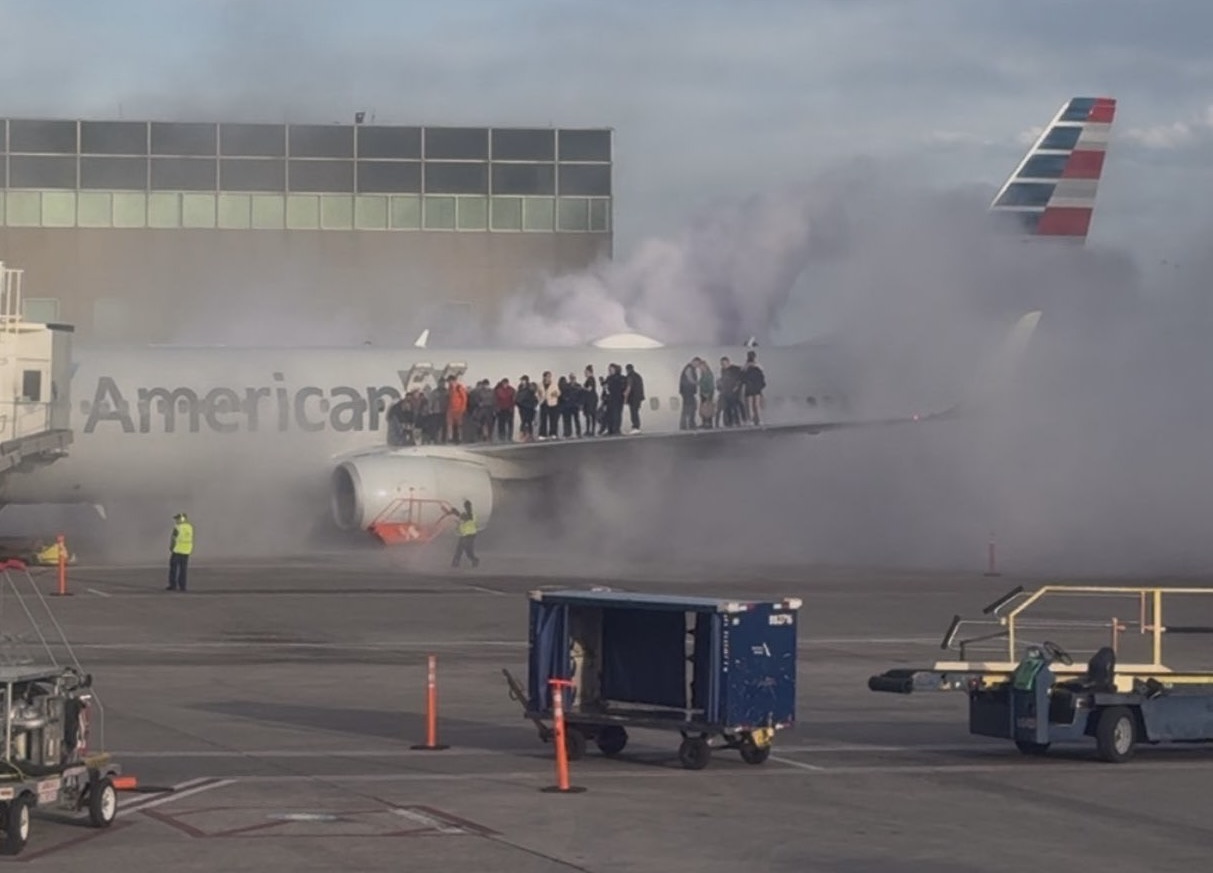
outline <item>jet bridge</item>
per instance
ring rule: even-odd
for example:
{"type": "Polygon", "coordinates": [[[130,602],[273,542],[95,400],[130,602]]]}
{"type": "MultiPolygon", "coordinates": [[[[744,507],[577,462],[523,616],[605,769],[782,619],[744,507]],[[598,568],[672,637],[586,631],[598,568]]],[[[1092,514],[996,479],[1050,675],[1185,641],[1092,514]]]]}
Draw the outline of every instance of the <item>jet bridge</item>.
{"type": "Polygon", "coordinates": [[[72,327],[68,325],[39,323],[25,320],[22,313],[22,270],[10,268],[0,261],[0,477],[17,470],[25,471],[65,456],[74,438],[70,427],[71,401],[70,392],[72,327]]]}

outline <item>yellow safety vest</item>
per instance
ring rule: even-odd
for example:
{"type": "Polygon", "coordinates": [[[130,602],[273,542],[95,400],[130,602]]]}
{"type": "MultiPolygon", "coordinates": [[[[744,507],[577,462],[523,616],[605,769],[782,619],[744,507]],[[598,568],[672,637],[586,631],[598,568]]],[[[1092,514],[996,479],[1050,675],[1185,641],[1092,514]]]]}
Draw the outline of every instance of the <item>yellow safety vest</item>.
{"type": "Polygon", "coordinates": [[[458,534],[461,536],[469,536],[474,535],[477,531],[476,523],[474,517],[464,520],[459,523],[458,530],[458,534]]]}
{"type": "Polygon", "coordinates": [[[175,525],[176,538],[173,547],[173,552],[177,554],[188,555],[192,554],[193,542],[193,530],[192,525],[188,522],[183,522],[175,525]]]}

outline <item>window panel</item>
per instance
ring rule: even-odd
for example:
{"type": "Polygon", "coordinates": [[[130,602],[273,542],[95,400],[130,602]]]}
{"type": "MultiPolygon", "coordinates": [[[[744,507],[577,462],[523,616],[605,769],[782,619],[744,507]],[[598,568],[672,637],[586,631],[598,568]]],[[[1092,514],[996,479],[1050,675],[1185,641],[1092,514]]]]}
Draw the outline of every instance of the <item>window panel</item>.
{"type": "Polygon", "coordinates": [[[353,161],[313,160],[290,160],[288,168],[288,182],[290,191],[313,192],[354,192],[353,168],[353,161]]]}
{"type": "Polygon", "coordinates": [[[315,195],[306,195],[300,194],[287,196],[286,221],[287,227],[291,229],[319,229],[319,197],[315,195]]]}
{"type": "Polygon", "coordinates": [[[595,232],[610,232],[610,209],[611,201],[606,199],[594,199],[589,202],[590,209],[589,218],[589,230],[595,232]]]}
{"type": "Polygon", "coordinates": [[[426,196],[424,200],[424,227],[428,230],[450,230],[456,228],[456,205],[454,197],[434,197],[426,196]]]}
{"type": "Polygon", "coordinates": [[[146,155],[148,151],[148,134],[147,125],[142,122],[102,121],[81,121],[80,126],[80,151],[87,154],[146,155]]]}
{"type": "Polygon", "coordinates": [[[562,164],[559,168],[559,191],[562,195],[607,196],[611,195],[611,165],[575,164],[562,164]]]}
{"type": "Polygon", "coordinates": [[[588,201],[583,198],[569,198],[561,197],[558,202],[558,228],[562,231],[585,231],[589,229],[588,201]]]}
{"type": "Polygon", "coordinates": [[[189,228],[214,228],[216,221],[216,196],[212,194],[187,193],[182,195],[182,226],[189,228]]]}
{"type": "Polygon", "coordinates": [[[492,159],[497,160],[553,161],[555,157],[555,131],[550,129],[495,129],[491,131],[492,141],[492,159]]]}
{"type": "Polygon", "coordinates": [[[528,231],[552,231],[554,227],[554,198],[525,198],[524,203],[524,229],[528,231]]]}
{"type": "Polygon", "coordinates": [[[355,205],[355,225],[358,230],[369,230],[386,229],[388,225],[388,200],[387,196],[361,195],[356,198],[355,205]]]}
{"type": "Polygon", "coordinates": [[[354,205],[354,199],[352,195],[329,195],[321,197],[321,227],[325,229],[346,230],[353,228],[354,205]]]}
{"type": "MultiPolygon", "coordinates": [[[[148,226],[154,228],[179,228],[182,221],[181,211],[181,195],[176,193],[154,192],[148,195],[148,226]]],[[[91,194],[81,194],[81,198],[88,196],[104,196],[91,194]]]]}
{"type": "Polygon", "coordinates": [[[203,158],[150,158],[150,186],[153,190],[214,191],[217,186],[216,160],[203,158]]]}
{"type": "Polygon", "coordinates": [[[607,130],[560,130],[559,135],[559,160],[564,161],[609,161],[611,157],[611,132],[607,130]]]}
{"type": "Polygon", "coordinates": [[[488,165],[483,163],[425,163],[425,193],[470,194],[488,194],[488,165]]]}
{"type": "Polygon", "coordinates": [[[155,122],[151,123],[151,152],[154,154],[180,156],[214,156],[217,151],[218,132],[216,124],[204,123],[176,123],[155,122]]]}
{"type": "Polygon", "coordinates": [[[112,223],[112,195],[107,192],[80,192],[77,199],[77,224],[82,227],[109,227],[112,223]]]}
{"type": "Polygon", "coordinates": [[[9,183],[11,188],[58,188],[75,189],[77,177],[76,157],[38,157],[14,155],[10,157],[10,179],[9,183]]]}
{"type": "Polygon", "coordinates": [[[483,160],[488,158],[488,128],[459,128],[427,127],[424,132],[425,158],[430,159],[475,160],[483,160]]]}
{"type": "Polygon", "coordinates": [[[357,131],[357,148],[358,156],[364,158],[402,158],[421,159],[421,127],[390,127],[358,126],[357,131]]]}
{"type": "Polygon", "coordinates": [[[392,196],[391,201],[391,227],[395,229],[406,229],[413,230],[420,229],[421,223],[421,198],[417,196],[392,196]]]}
{"type": "Polygon", "coordinates": [[[508,197],[493,197],[490,202],[491,216],[491,226],[493,230],[522,230],[522,198],[508,197]]]}
{"type": "Polygon", "coordinates": [[[146,190],[148,183],[148,163],[146,158],[116,158],[82,157],[80,161],[80,187],[87,189],[111,189],[146,190]]]}
{"type": "Polygon", "coordinates": [[[479,197],[462,197],[457,200],[457,211],[458,229],[463,230],[487,230],[488,214],[488,199],[479,197]]]}
{"type": "Polygon", "coordinates": [[[400,193],[421,193],[421,163],[415,162],[359,161],[357,167],[357,187],[360,192],[400,193]]]}
{"type": "Polygon", "coordinates": [[[142,192],[120,192],[113,195],[113,221],[115,227],[136,228],[146,227],[147,222],[147,209],[146,194],[142,192]]]}
{"type": "Polygon", "coordinates": [[[226,191],[247,191],[284,192],[286,188],[286,162],[282,160],[259,160],[221,159],[220,164],[220,188],[226,191]]]}
{"type": "Polygon", "coordinates": [[[39,226],[41,219],[41,196],[39,192],[11,191],[7,193],[6,204],[6,224],[10,226],[39,226]]]}
{"type": "Polygon", "coordinates": [[[555,167],[551,164],[493,164],[492,169],[492,194],[555,194],[555,167]]]}
{"type": "Polygon", "coordinates": [[[286,125],[256,124],[222,124],[220,128],[220,153],[225,156],[241,156],[286,157],[286,125]]]}
{"type": "Polygon", "coordinates": [[[347,125],[294,125],[289,128],[288,138],[289,155],[293,157],[342,158],[354,157],[354,128],[347,125]]]}
{"type": "Polygon", "coordinates": [[[76,222],[76,192],[56,191],[54,192],[42,192],[41,197],[41,225],[45,227],[73,227],[76,222]]]}
{"type": "Polygon", "coordinates": [[[71,121],[9,120],[9,151],[14,152],[75,154],[77,150],[77,123],[71,121]]]}
{"type": "Polygon", "coordinates": [[[286,222],[286,201],[284,196],[276,195],[251,195],[252,211],[252,227],[258,229],[284,229],[286,222]]]}
{"type": "Polygon", "coordinates": [[[251,196],[246,194],[237,194],[223,193],[218,195],[218,224],[219,228],[246,229],[251,226],[251,196]]]}

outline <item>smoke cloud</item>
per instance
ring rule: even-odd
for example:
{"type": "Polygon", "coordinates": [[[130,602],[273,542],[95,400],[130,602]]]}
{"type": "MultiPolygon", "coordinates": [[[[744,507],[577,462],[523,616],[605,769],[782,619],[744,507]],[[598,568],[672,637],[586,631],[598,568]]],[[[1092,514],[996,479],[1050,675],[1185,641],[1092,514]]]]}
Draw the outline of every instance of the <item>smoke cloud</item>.
{"type": "Polygon", "coordinates": [[[535,297],[515,300],[506,332],[583,337],[608,327],[656,333],[661,339],[734,341],[739,334],[815,334],[827,329],[841,346],[867,415],[939,408],[963,394],[979,364],[1019,316],[1036,307],[1045,312],[1025,363],[1010,383],[959,420],[795,438],[713,458],[649,458],[632,469],[587,469],[561,488],[578,512],[543,520],[546,541],[590,556],[760,564],[770,562],[871,564],[982,569],[988,535],[996,534],[1007,572],[1080,575],[1203,572],[1213,565],[1208,519],[1213,518],[1213,466],[1206,460],[1213,431],[1213,347],[1207,341],[1213,321],[1205,283],[1211,256],[1197,243],[1184,266],[1146,282],[1129,252],[1022,240],[998,232],[984,220],[988,195],[918,191],[896,184],[869,166],[774,195],[755,198],[691,227],[673,241],[643,246],[631,260],[553,281],[535,297]]]}

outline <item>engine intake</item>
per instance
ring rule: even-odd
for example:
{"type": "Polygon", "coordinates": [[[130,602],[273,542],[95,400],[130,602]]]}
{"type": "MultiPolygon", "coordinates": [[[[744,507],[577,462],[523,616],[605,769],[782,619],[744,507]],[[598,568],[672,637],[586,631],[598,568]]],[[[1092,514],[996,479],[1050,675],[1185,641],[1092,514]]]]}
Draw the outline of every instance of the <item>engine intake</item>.
{"type": "Polygon", "coordinates": [[[331,505],[334,523],[343,530],[367,530],[375,522],[410,520],[423,525],[435,524],[448,507],[461,508],[464,500],[471,500],[480,528],[488,525],[493,509],[493,493],[491,477],[482,463],[420,455],[375,455],[342,461],[333,471],[331,479],[331,505]]]}

